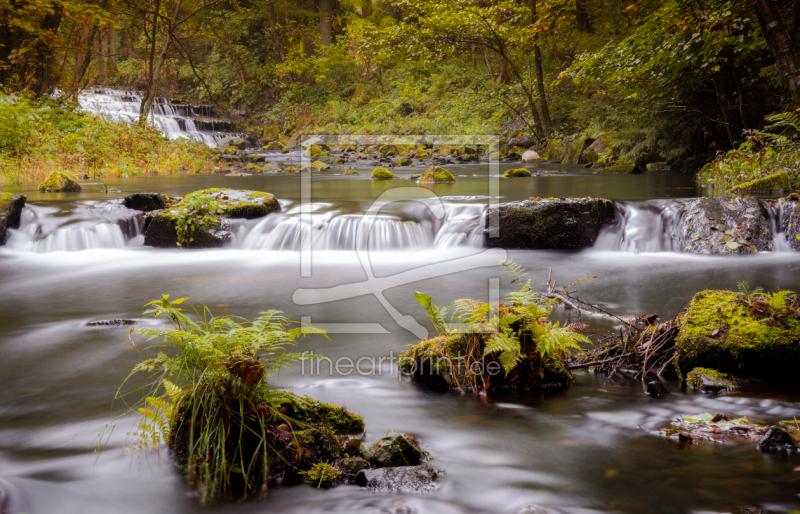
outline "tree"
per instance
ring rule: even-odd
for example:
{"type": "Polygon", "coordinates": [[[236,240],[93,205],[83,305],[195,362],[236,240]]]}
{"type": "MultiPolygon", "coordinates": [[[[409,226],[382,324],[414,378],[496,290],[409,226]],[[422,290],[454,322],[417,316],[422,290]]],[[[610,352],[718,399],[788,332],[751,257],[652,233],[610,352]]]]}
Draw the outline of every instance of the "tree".
{"type": "MultiPolygon", "coordinates": [[[[774,56],[776,65],[780,72],[794,104],[800,106],[800,69],[798,65],[797,56],[791,37],[773,0],[754,0],[753,3],[761,29],[774,56]]],[[[797,8],[795,1],[795,26],[798,27],[797,8]]],[[[797,29],[794,36],[797,37],[797,29]]]]}

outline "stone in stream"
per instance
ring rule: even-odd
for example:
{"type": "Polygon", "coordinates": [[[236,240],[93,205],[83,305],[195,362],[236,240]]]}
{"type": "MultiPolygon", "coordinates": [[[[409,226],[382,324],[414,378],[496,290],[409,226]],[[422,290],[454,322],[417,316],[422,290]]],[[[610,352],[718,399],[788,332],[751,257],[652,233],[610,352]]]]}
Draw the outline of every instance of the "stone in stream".
{"type": "Polygon", "coordinates": [[[2,193],[0,196],[0,245],[4,245],[8,237],[8,230],[19,228],[21,213],[25,205],[27,198],[25,195],[14,195],[10,193],[2,193]]]}
{"type": "Polygon", "coordinates": [[[416,466],[404,466],[389,468],[360,470],[356,476],[356,483],[373,491],[379,492],[424,493],[432,492],[436,490],[434,482],[438,476],[437,471],[428,465],[418,465],[416,466]]]}
{"type": "Polygon", "coordinates": [[[135,321],[126,319],[113,319],[109,320],[101,320],[88,322],[86,326],[92,326],[115,327],[127,325],[131,325],[135,324],[135,321]]]}
{"type": "Polygon", "coordinates": [[[616,218],[616,206],[613,201],[597,198],[570,199],[564,198],[543,199],[537,198],[519,202],[504,203],[495,208],[491,208],[487,211],[483,246],[493,248],[499,247],[512,249],[545,249],[560,250],[585,248],[593,245],[602,226],[613,222],[616,218]],[[493,215],[499,216],[499,229],[496,237],[492,237],[491,226],[493,215]]]}
{"type": "Polygon", "coordinates": [[[527,150],[522,154],[521,158],[523,162],[537,162],[537,161],[540,157],[538,153],[536,151],[532,150],[527,150]]]}
{"type": "Polygon", "coordinates": [[[794,193],[785,199],[781,201],[781,228],[790,247],[796,251],[800,251],[800,195],[794,193]]]}
{"type": "Polygon", "coordinates": [[[787,172],[783,171],[762,178],[739,184],[733,187],[731,191],[737,193],[783,193],[791,189],[791,180],[787,172]]]}
{"type": "Polygon", "coordinates": [[[777,427],[771,427],[757,445],[758,449],[762,451],[786,446],[793,447],[794,445],[791,437],[787,431],[777,427]]]}
{"type": "Polygon", "coordinates": [[[39,184],[38,189],[41,192],[81,192],[82,190],[81,186],[70,176],[61,172],[55,171],[51,173],[39,184]]]}
{"type": "Polygon", "coordinates": [[[134,193],[125,197],[123,201],[123,205],[130,209],[146,212],[165,209],[170,205],[170,200],[168,196],[158,193],[134,193]]]}
{"type": "Polygon", "coordinates": [[[166,248],[210,248],[224,246],[232,237],[230,219],[253,219],[265,216],[281,209],[273,194],[257,191],[211,188],[191,193],[169,208],[153,214],[145,222],[145,245],[166,248]]]}
{"type": "Polygon", "coordinates": [[[733,391],[739,389],[739,385],[726,374],[713,369],[697,367],[692,370],[687,376],[686,381],[689,386],[696,390],[712,393],[719,393],[725,391],[733,391]]]}
{"type": "Polygon", "coordinates": [[[371,469],[372,465],[365,459],[357,456],[347,457],[340,459],[337,463],[337,467],[351,479],[354,479],[357,474],[361,471],[371,469]]]}
{"type": "Polygon", "coordinates": [[[698,198],[685,205],[680,212],[681,233],[677,236],[684,252],[699,254],[747,254],[759,251],[771,251],[773,247],[773,233],[765,206],[757,198],[698,198]]]}
{"type": "Polygon", "coordinates": [[[365,459],[375,466],[380,467],[414,466],[420,464],[422,456],[422,451],[407,438],[398,432],[391,431],[362,452],[365,459]]]}
{"type": "Polygon", "coordinates": [[[670,394],[666,388],[661,382],[657,381],[650,381],[647,386],[647,393],[652,397],[656,398],[663,397],[670,394]]]}

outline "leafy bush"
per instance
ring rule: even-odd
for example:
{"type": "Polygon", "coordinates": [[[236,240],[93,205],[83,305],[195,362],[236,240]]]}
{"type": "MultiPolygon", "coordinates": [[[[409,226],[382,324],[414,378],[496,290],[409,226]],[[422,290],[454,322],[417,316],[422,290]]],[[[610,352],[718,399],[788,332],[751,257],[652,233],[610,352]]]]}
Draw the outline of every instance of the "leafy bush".
{"type": "Polygon", "coordinates": [[[0,181],[15,181],[40,180],[53,171],[62,171],[75,176],[87,175],[96,178],[108,178],[177,173],[182,172],[197,173],[211,165],[211,151],[201,143],[182,139],[170,140],[153,127],[111,122],[76,110],[69,106],[63,106],[50,99],[44,98],[35,100],[25,94],[0,94],[0,181]]]}

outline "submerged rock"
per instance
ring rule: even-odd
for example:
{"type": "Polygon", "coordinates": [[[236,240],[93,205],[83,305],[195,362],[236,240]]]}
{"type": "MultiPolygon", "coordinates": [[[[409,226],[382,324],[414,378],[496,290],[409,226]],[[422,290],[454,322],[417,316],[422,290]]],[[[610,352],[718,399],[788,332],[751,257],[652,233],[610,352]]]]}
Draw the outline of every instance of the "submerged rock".
{"type": "Polygon", "coordinates": [[[531,199],[527,201],[506,203],[487,211],[483,246],[525,249],[578,249],[592,246],[596,240],[602,226],[613,222],[616,218],[616,206],[612,201],[598,198],[572,199],[531,199]],[[498,237],[491,237],[490,229],[492,216],[496,211],[499,216],[499,226],[498,237]]]}
{"type": "Polygon", "coordinates": [[[2,193],[0,196],[0,245],[5,244],[8,236],[8,230],[19,228],[21,213],[25,205],[27,198],[25,195],[14,195],[10,193],[2,193]]]}
{"type": "Polygon", "coordinates": [[[70,176],[61,172],[55,171],[51,173],[39,184],[38,189],[41,192],[81,192],[82,190],[81,186],[70,176]]]}
{"type": "Polygon", "coordinates": [[[796,251],[800,251],[800,195],[794,193],[781,202],[781,228],[790,247],[796,251]]]}
{"type": "Polygon", "coordinates": [[[651,396],[656,398],[665,396],[670,394],[666,388],[661,382],[657,381],[650,381],[647,386],[647,393],[651,396]]]}
{"type": "Polygon", "coordinates": [[[684,229],[680,235],[682,251],[698,254],[746,254],[758,251],[771,251],[773,247],[773,234],[767,212],[763,204],[756,198],[749,197],[744,199],[716,198],[699,198],[684,206],[681,211],[681,223],[684,229]]]}
{"type": "Polygon", "coordinates": [[[273,194],[257,191],[211,188],[191,193],[171,207],[154,215],[146,222],[145,238],[144,245],[168,248],[210,248],[224,246],[232,236],[229,219],[234,218],[253,219],[262,217],[281,208],[273,194]]]}
{"type": "Polygon", "coordinates": [[[128,208],[140,211],[147,212],[164,209],[170,205],[170,200],[168,196],[158,193],[134,193],[125,197],[123,201],[123,205],[128,208]]]}
{"type": "Polygon", "coordinates": [[[364,470],[359,471],[356,477],[356,483],[371,490],[378,492],[423,493],[433,492],[437,489],[434,482],[438,476],[437,471],[428,465],[420,465],[416,466],[404,466],[391,468],[364,470]]]}
{"type": "Polygon", "coordinates": [[[385,467],[412,466],[418,465],[421,461],[422,457],[422,451],[407,438],[398,432],[391,431],[362,452],[365,459],[375,466],[381,468],[385,467]]]}
{"type": "Polygon", "coordinates": [[[787,291],[768,295],[754,295],[748,298],[742,293],[719,290],[707,290],[696,294],[693,298],[687,311],[678,317],[679,334],[676,340],[676,364],[681,373],[688,373],[696,367],[710,368],[725,373],[735,373],[750,377],[764,377],[778,381],[790,381],[800,365],[800,324],[797,320],[796,296],[787,291]]]}

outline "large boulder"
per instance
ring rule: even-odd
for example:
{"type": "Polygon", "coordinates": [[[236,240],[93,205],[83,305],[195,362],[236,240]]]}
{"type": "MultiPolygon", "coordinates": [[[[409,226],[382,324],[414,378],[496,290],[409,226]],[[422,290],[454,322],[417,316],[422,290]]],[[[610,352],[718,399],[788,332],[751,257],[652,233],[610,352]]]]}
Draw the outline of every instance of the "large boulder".
{"type": "Polygon", "coordinates": [[[61,172],[55,171],[51,173],[39,184],[38,189],[41,192],[81,192],[82,190],[81,186],[70,176],[61,172]]]}
{"type": "Polygon", "coordinates": [[[791,189],[791,181],[787,172],[783,171],[768,176],[739,184],[733,187],[732,191],[738,193],[783,193],[791,189]]]}
{"type": "Polygon", "coordinates": [[[794,193],[780,203],[781,214],[781,228],[786,238],[789,245],[793,250],[800,251],[800,195],[794,193]]]}
{"type": "Polygon", "coordinates": [[[525,162],[537,162],[537,161],[540,157],[539,155],[536,151],[532,150],[526,150],[522,155],[522,161],[525,162]]]}
{"type": "Polygon", "coordinates": [[[170,205],[170,200],[168,196],[158,193],[134,193],[127,196],[123,200],[123,205],[130,209],[146,212],[165,209],[170,205]]]}
{"type": "Polygon", "coordinates": [[[760,251],[771,251],[773,247],[773,234],[766,208],[757,198],[701,198],[691,201],[682,208],[680,213],[682,230],[679,237],[683,251],[698,254],[745,254],[760,251]]]}
{"type": "Polygon", "coordinates": [[[27,199],[25,195],[14,195],[10,193],[2,193],[0,196],[0,245],[5,244],[8,236],[8,229],[15,229],[19,227],[21,214],[27,199]]]}
{"type": "Polygon", "coordinates": [[[405,436],[395,431],[389,431],[385,436],[363,451],[363,457],[374,466],[381,468],[385,467],[414,466],[420,464],[422,456],[421,450],[405,436]]]}
{"type": "Polygon", "coordinates": [[[457,183],[455,177],[445,168],[434,166],[434,167],[427,168],[418,181],[418,182],[423,183],[450,184],[457,183]]]}
{"type": "Polygon", "coordinates": [[[373,491],[379,492],[422,493],[432,492],[436,490],[434,482],[438,475],[436,470],[428,465],[419,465],[417,466],[404,466],[391,468],[360,470],[356,476],[356,483],[373,491]]]}
{"type": "Polygon", "coordinates": [[[592,246],[596,240],[602,225],[613,223],[616,218],[616,205],[610,200],[595,198],[573,199],[562,198],[560,199],[530,199],[525,201],[506,203],[487,211],[484,238],[484,246],[520,249],[578,249],[592,246]],[[491,237],[490,229],[492,216],[499,213],[499,231],[496,237],[491,237]]]}
{"type": "Polygon", "coordinates": [[[224,246],[232,237],[230,219],[235,218],[253,219],[262,217],[272,212],[280,210],[280,206],[277,200],[272,194],[256,191],[212,188],[193,192],[171,207],[155,214],[146,220],[145,245],[150,246],[170,248],[180,247],[185,248],[208,248],[224,246]]]}
{"type": "Polygon", "coordinates": [[[731,373],[749,377],[762,377],[774,380],[787,380],[794,376],[800,364],[800,325],[797,321],[797,309],[791,306],[796,299],[786,292],[768,295],[718,290],[708,290],[695,294],[686,312],[678,318],[679,334],[676,340],[676,363],[683,376],[698,367],[712,369],[724,374],[731,373]]]}

